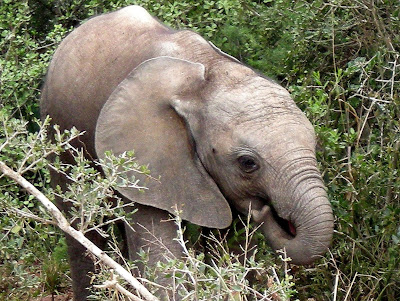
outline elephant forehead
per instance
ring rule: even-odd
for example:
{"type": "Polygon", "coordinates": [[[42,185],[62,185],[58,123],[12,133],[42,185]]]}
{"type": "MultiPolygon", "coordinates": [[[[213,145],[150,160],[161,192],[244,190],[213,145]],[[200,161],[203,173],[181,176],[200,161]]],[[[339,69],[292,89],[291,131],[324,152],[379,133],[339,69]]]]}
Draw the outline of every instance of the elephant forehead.
{"type": "Polygon", "coordinates": [[[264,125],[264,126],[281,118],[296,119],[303,119],[304,115],[299,109],[291,98],[287,91],[277,85],[270,86],[272,87],[263,91],[255,89],[236,89],[219,91],[212,95],[212,100],[207,103],[206,110],[206,115],[223,123],[231,123],[235,125],[245,124],[264,125]]]}
{"type": "Polygon", "coordinates": [[[299,144],[314,147],[315,133],[312,125],[301,110],[296,107],[291,108],[285,107],[279,107],[277,108],[269,108],[265,110],[256,111],[252,114],[244,114],[235,120],[235,136],[248,138],[246,137],[252,137],[257,142],[262,141],[263,144],[270,144],[272,143],[292,145],[299,144]]]}
{"type": "Polygon", "coordinates": [[[272,148],[270,146],[276,144],[283,145],[287,148],[295,148],[302,147],[313,149],[315,145],[315,136],[314,129],[312,125],[301,110],[292,101],[291,105],[266,106],[261,104],[251,106],[246,109],[242,108],[235,111],[230,108],[228,112],[226,111],[220,114],[214,114],[213,118],[214,122],[207,123],[211,133],[226,144],[232,147],[245,146],[254,150],[261,154],[265,151],[272,148]]]}
{"type": "Polygon", "coordinates": [[[243,76],[232,76],[231,72],[221,72],[221,77],[212,79],[207,86],[203,93],[210,100],[210,104],[215,106],[217,108],[219,107],[227,110],[223,107],[230,106],[234,110],[246,111],[257,110],[261,107],[270,105],[277,106],[286,106],[294,104],[288,91],[284,88],[271,80],[257,75],[252,71],[248,72],[244,75],[242,73],[249,69],[245,67],[243,72],[237,70],[234,74],[242,74],[243,76]]]}

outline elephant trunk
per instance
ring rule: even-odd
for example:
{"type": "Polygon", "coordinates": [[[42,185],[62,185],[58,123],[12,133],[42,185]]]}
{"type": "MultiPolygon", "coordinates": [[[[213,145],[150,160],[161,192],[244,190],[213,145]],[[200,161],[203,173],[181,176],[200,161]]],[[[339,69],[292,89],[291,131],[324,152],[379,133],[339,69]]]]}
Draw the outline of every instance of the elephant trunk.
{"type": "Polygon", "coordinates": [[[252,211],[253,219],[257,222],[262,223],[261,228],[268,242],[274,250],[284,250],[287,256],[291,258],[291,263],[304,265],[311,263],[326,252],[330,244],[333,232],[333,218],[332,209],[319,173],[315,164],[305,166],[303,163],[302,166],[292,162],[291,167],[292,172],[286,171],[284,177],[278,178],[275,187],[281,187],[277,189],[270,188],[269,198],[271,201],[271,206],[265,204],[260,211],[252,211]]]}

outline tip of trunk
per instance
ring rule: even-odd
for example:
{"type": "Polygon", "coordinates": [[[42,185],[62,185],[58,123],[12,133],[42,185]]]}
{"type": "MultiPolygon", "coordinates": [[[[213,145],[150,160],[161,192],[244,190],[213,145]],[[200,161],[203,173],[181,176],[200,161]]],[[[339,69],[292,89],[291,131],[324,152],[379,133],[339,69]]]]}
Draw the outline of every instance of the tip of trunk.
{"type": "Polygon", "coordinates": [[[291,222],[287,221],[285,226],[284,223],[285,221],[276,216],[273,211],[269,206],[265,206],[259,211],[252,211],[253,218],[257,223],[262,223],[261,228],[269,244],[275,251],[282,250],[285,252],[286,256],[291,258],[291,263],[299,265],[304,265],[312,263],[323,255],[328,249],[331,242],[333,231],[333,216],[331,206],[329,205],[318,210],[318,214],[314,214],[314,217],[310,218],[307,223],[302,223],[299,227],[295,228],[291,222]]]}

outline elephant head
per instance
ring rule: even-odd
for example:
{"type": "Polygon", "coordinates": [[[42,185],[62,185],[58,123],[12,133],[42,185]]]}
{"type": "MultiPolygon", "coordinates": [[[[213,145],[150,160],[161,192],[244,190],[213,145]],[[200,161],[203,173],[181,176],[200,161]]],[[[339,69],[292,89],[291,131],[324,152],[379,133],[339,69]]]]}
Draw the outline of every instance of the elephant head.
{"type": "Polygon", "coordinates": [[[128,187],[120,187],[118,192],[139,203],[156,207],[173,213],[176,208],[181,211],[182,218],[199,225],[216,228],[224,228],[230,225],[232,220],[231,205],[244,214],[250,212],[256,222],[262,223],[261,228],[273,249],[284,249],[296,264],[309,264],[328,249],[333,230],[333,215],[321,177],[318,171],[315,155],[315,139],[312,125],[297,107],[286,90],[274,82],[259,75],[250,69],[232,60],[221,60],[208,69],[202,64],[171,57],[157,57],[143,62],[130,73],[113,92],[103,107],[97,122],[95,137],[96,154],[102,158],[105,151],[110,150],[117,154],[134,149],[140,163],[148,164],[153,176],[161,175],[160,182],[142,178],[149,190],[142,194],[128,187]]]}

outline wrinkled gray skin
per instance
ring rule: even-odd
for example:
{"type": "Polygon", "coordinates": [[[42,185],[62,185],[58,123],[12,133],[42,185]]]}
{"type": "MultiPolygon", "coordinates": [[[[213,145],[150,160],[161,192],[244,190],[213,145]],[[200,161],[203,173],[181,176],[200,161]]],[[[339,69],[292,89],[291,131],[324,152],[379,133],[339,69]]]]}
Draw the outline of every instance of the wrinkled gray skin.
{"type": "MultiPolygon", "coordinates": [[[[297,107],[285,89],[270,80],[263,77],[217,49],[195,33],[188,31],[174,31],[161,24],[140,7],[131,6],[112,13],[93,18],[75,30],[63,41],[54,55],[42,93],[41,108],[43,116],[50,115],[63,131],[74,126],[87,133],[75,145],[85,147],[88,158],[102,158],[105,150],[112,150],[115,154],[134,149],[140,163],[149,165],[153,176],[161,176],[160,182],[143,179],[149,190],[143,194],[129,188],[118,189],[121,196],[135,201],[139,210],[134,216],[134,220],[149,229],[152,235],[135,225],[136,232],[126,230],[130,258],[135,259],[140,248],[150,249],[150,262],[163,259],[164,250],[145,241],[160,238],[173,254],[180,257],[181,249],[173,239],[176,230],[173,222],[164,222],[175,207],[181,210],[183,219],[199,225],[214,228],[227,228],[232,222],[231,207],[246,215],[250,208],[254,220],[262,224],[261,228],[269,244],[275,249],[285,249],[294,264],[309,264],[325,252],[330,244],[333,228],[333,215],[316,162],[314,132],[311,124],[297,107]]],[[[88,281],[87,272],[93,269],[91,262],[83,255],[84,249],[68,237],[75,300],[85,300],[88,281]]],[[[65,185],[65,179],[53,172],[51,183],[65,185]]],[[[105,243],[94,233],[88,234],[100,247],[105,243]]],[[[63,160],[70,161],[68,154],[63,154],[63,160]]]]}

